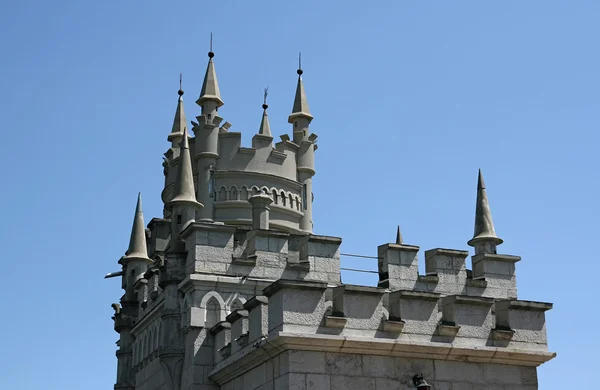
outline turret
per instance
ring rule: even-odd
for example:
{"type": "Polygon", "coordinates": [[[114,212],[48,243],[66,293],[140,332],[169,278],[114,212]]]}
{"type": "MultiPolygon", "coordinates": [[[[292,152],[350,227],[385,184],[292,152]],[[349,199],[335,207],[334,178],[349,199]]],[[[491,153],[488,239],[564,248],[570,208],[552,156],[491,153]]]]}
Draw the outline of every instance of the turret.
{"type": "Polygon", "coordinates": [[[132,363],[133,338],[130,332],[136,322],[138,314],[138,301],[136,293],[137,288],[136,283],[141,283],[145,272],[153,262],[148,256],[147,250],[145,226],[143,216],[141,193],[138,197],[132,228],[129,245],[126,255],[118,261],[123,266],[122,279],[122,284],[126,294],[121,299],[121,305],[113,304],[114,314],[114,330],[120,334],[119,349],[116,354],[118,360],[117,381],[113,388],[123,390],[135,390],[135,381],[132,363]]]}
{"type": "Polygon", "coordinates": [[[172,148],[178,148],[183,136],[184,130],[188,129],[187,128],[187,123],[184,108],[184,103],[183,98],[184,92],[182,89],[182,76],[180,73],[180,87],[178,91],[178,95],[179,97],[173,124],[171,133],[168,136],[168,141],[172,142],[172,148]]]}
{"type": "MultiPolygon", "coordinates": [[[[177,166],[179,162],[179,146],[183,138],[184,131],[187,131],[187,122],[185,114],[183,98],[184,92],[182,89],[182,78],[180,73],[180,87],[178,91],[178,101],[175,115],[171,132],[167,139],[171,142],[171,146],[165,154],[165,159],[163,163],[165,178],[165,184],[162,196],[163,202],[166,205],[172,198],[172,194],[173,190],[172,186],[175,180],[177,170],[177,166]]],[[[165,218],[170,216],[167,209],[165,207],[165,218]]]]}
{"type": "Polygon", "coordinates": [[[180,147],[180,155],[177,176],[174,184],[173,199],[166,205],[171,211],[171,240],[168,250],[170,252],[181,252],[184,248],[180,236],[181,231],[190,223],[195,221],[196,216],[196,212],[201,210],[203,205],[196,200],[193,177],[187,129],[184,129],[182,140],[180,147]]]}
{"type": "Polygon", "coordinates": [[[198,185],[197,200],[205,206],[198,212],[198,219],[202,221],[212,221],[214,217],[214,175],[216,167],[216,161],[219,157],[218,150],[218,142],[219,126],[222,120],[218,113],[218,108],[224,104],[221,98],[214,63],[214,54],[212,50],[212,37],[211,40],[211,50],[208,54],[209,60],[200,96],[196,102],[201,108],[201,115],[197,117],[198,123],[194,123],[193,130],[196,138],[195,151],[195,160],[197,165],[198,179],[198,185]]]}
{"type": "Polygon", "coordinates": [[[127,301],[133,301],[135,298],[135,290],[134,285],[137,280],[141,278],[148,268],[153,262],[148,256],[147,249],[145,228],[143,216],[141,192],[138,197],[130,239],[129,246],[125,256],[118,261],[123,267],[123,286],[126,290],[125,297],[127,301]]]}
{"type": "Polygon", "coordinates": [[[313,229],[312,212],[313,192],[312,194],[312,178],[315,174],[314,155],[317,146],[315,142],[317,138],[316,134],[309,134],[309,125],[313,118],[310,112],[304,88],[302,77],[303,71],[301,67],[301,63],[299,60],[298,79],[295,97],[292,112],[288,118],[288,122],[293,124],[293,140],[299,147],[297,155],[297,165],[298,181],[303,185],[302,194],[302,200],[303,216],[300,221],[300,229],[306,232],[312,233],[313,229]]]}
{"type": "Polygon", "coordinates": [[[264,95],[264,99],[262,107],[263,111],[262,117],[258,133],[253,137],[252,142],[252,148],[258,148],[272,146],[273,139],[270,127],[267,110],[268,108],[267,102],[268,88],[265,88],[264,95]]]}
{"type": "Polygon", "coordinates": [[[293,125],[293,139],[295,143],[300,144],[301,141],[308,138],[309,125],[313,118],[311,114],[306,96],[302,78],[303,71],[301,67],[301,62],[299,58],[299,67],[297,71],[298,76],[296,92],[292,112],[288,118],[288,122],[293,125]]]}
{"type": "Polygon", "coordinates": [[[474,231],[474,235],[472,239],[468,241],[468,245],[475,247],[475,255],[484,254],[497,254],[496,246],[502,244],[503,240],[497,237],[495,231],[485,186],[481,170],[479,171],[477,190],[476,210],[474,231]]]}

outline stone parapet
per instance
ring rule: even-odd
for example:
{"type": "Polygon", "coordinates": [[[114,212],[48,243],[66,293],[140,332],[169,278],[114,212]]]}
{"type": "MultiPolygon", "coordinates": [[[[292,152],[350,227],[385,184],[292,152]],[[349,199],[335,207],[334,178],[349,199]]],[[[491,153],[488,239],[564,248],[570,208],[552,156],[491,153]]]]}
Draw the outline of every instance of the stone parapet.
{"type": "MultiPolygon", "coordinates": [[[[367,355],[401,356],[413,358],[462,361],[468,357],[469,361],[521,366],[538,366],[556,355],[547,351],[544,311],[551,309],[551,304],[513,300],[495,300],[491,298],[403,290],[391,291],[382,288],[288,280],[278,280],[265,288],[260,295],[250,298],[243,307],[249,311],[248,326],[251,335],[248,343],[218,361],[209,376],[218,383],[240,375],[240,370],[249,370],[264,360],[288,350],[306,350],[367,355]],[[498,339],[495,334],[496,330],[513,333],[512,339],[498,339]]],[[[239,322],[239,310],[227,318],[233,329],[239,322]]],[[[224,349],[221,341],[215,348],[224,349]]]]}
{"type": "Polygon", "coordinates": [[[180,235],[185,239],[188,252],[185,271],[189,274],[205,274],[249,277],[274,281],[280,279],[316,281],[332,283],[340,283],[340,260],[339,247],[342,239],[334,237],[286,233],[272,230],[249,230],[222,225],[202,223],[192,223],[180,235]]]}
{"type": "Polygon", "coordinates": [[[521,259],[517,256],[490,254],[481,254],[472,257],[473,270],[468,270],[466,262],[469,252],[455,249],[434,248],[425,252],[425,275],[419,275],[418,268],[418,255],[419,247],[405,244],[386,244],[378,246],[378,263],[379,281],[378,286],[388,288],[392,290],[409,290],[439,293],[443,295],[459,295],[480,296],[501,299],[517,299],[515,268],[515,263],[521,259]]]}

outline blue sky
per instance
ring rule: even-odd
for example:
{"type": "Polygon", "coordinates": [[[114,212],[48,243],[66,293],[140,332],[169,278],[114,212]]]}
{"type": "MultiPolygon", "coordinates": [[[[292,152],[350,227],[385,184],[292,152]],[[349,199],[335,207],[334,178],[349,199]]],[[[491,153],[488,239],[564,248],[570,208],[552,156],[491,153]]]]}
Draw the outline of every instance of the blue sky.
{"type": "MultiPolygon", "coordinates": [[[[319,135],[314,212],[316,233],[343,237],[343,252],[375,256],[377,245],[393,241],[397,223],[402,225],[405,242],[427,249],[438,247],[464,249],[473,232],[477,169],[483,170],[498,235],[506,241],[498,251],[523,256],[516,269],[520,299],[554,302],[555,308],[547,314],[550,349],[559,356],[539,369],[540,389],[559,389],[597,382],[595,364],[598,346],[594,272],[597,261],[599,198],[598,162],[600,95],[600,56],[598,50],[600,3],[596,1],[292,1],[196,1],[58,2],[22,0],[0,3],[0,112],[2,119],[4,186],[0,199],[4,207],[0,235],[5,253],[2,261],[4,298],[1,302],[0,389],[96,390],[111,388],[115,381],[116,363],[110,304],[121,296],[119,280],[102,280],[104,273],[118,270],[117,261],[127,247],[137,191],[143,192],[146,221],[161,215],[162,161],[176,106],[179,72],[183,72],[187,118],[200,114],[196,100],[206,65],[209,33],[213,31],[216,68],[225,105],[219,112],[249,144],[260,123],[263,88],[268,84],[271,127],[276,136],[290,131],[286,119],[291,109],[296,80],[297,52],[303,51],[304,80],[314,120],[311,129],[319,135]]],[[[374,259],[343,259],[345,267],[375,269],[374,259]]],[[[373,284],[371,274],[343,274],[344,282],[373,284]]]]}

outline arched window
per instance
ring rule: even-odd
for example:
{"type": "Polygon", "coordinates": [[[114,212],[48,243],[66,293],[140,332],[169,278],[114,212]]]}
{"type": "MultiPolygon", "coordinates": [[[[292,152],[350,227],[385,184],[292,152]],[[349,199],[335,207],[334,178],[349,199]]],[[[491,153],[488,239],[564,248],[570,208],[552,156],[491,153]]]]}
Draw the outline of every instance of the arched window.
{"type": "Polygon", "coordinates": [[[212,297],[207,303],[206,308],[206,313],[205,326],[208,330],[217,323],[219,322],[220,316],[220,307],[219,303],[216,298],[212,297]]]}
{"type": "Polygon", "coordinates": [[[230,191],[230,200],[238,200],[238,194],[237,190],[235,186],[233,186],[230,191]]]}
{"type": "Polygon", "coordinates": [[[294,199],[292,194],[290,194],[289,197],[290,204],[290,208],[292,208],[293,210],[294,206],[294,199]]]}
{"type": "Polygon", "coordinates": [[[282,206],[284,206],[285,207],[287,202],[286,199],[287,198],[284,192],[282,191],[280,192],[281,198],[281,202],[282,206]]]}
{"type": "Polygon", "coordinates": [[[227,192],[225,188],[226,187],[221,187],[219,192],[219,196],[218,200],[223,201],[227,200],[227,192]]]}
{"type": "Polygon", "coordinates": [[[278,196],[276,190],[274,190],[276,189],[272,190],[272,196],[274,204],[278,204],[278,196]]]}
{"type": "Polygon", "coordinates": [[[248,200],[248,191],[246,187],[242,187],[241,191],[240,192],[240,200],[248,200]]]}

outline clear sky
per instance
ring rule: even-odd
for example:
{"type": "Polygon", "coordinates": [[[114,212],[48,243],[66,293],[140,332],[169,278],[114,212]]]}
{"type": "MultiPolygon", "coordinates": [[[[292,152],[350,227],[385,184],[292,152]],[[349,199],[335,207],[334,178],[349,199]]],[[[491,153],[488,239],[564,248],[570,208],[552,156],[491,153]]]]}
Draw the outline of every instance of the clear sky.
{"type": "MultiPolygon", "coordinates": [[[[394,241],[396,225],[401,224],[405,242],[429,249],[437,247],[463,249],[473,233],[477,169],[483,169],[497,233],[505,240],[498,252],[523,256],[516,269],[520,299],[554,302],[554,309],[547,313],[549,348],[559,356],[539,369],[540,389],[563,389],[582,383],[591,388],[598,382],[598,300],[593,298],[598,255],[600,86],[599,70],[600,2],[596,1],[268,1],[0,1],[0,111],[2,122],[4,181],[0,197],[4,218],[0,227],[4,300],[0,300],[0,389],[103,390],[113,387],[116,373],[115,342],[110,304],[121,296],[119,279],[103,280],[105,273],[119,270],[117,261],[127,248],[137,192],[143,192],[146,221],[161,216],[162,160],[176,107],[179,72],[183,72],[187,118],[200,114],[195,103],[206,67],[209,33],[214,32],[215,63],[225,106],[219,111],[248,146],[260,123],[263,87],[269,85],[270,125],[276,136],[291,132],[286,120],[293,103],[298,51],[302,51],[305,85],[314,120],[311,129],[319,135],[314,211],[315,233],[343,237],[342,252],[375,256],[377,245],[394,241]]],[[[342,259],[345,267],[375,269],[375,259],[342,259]]],[[[374,284],[373,274],[343,274],[343,282],[374,284]]]]}

